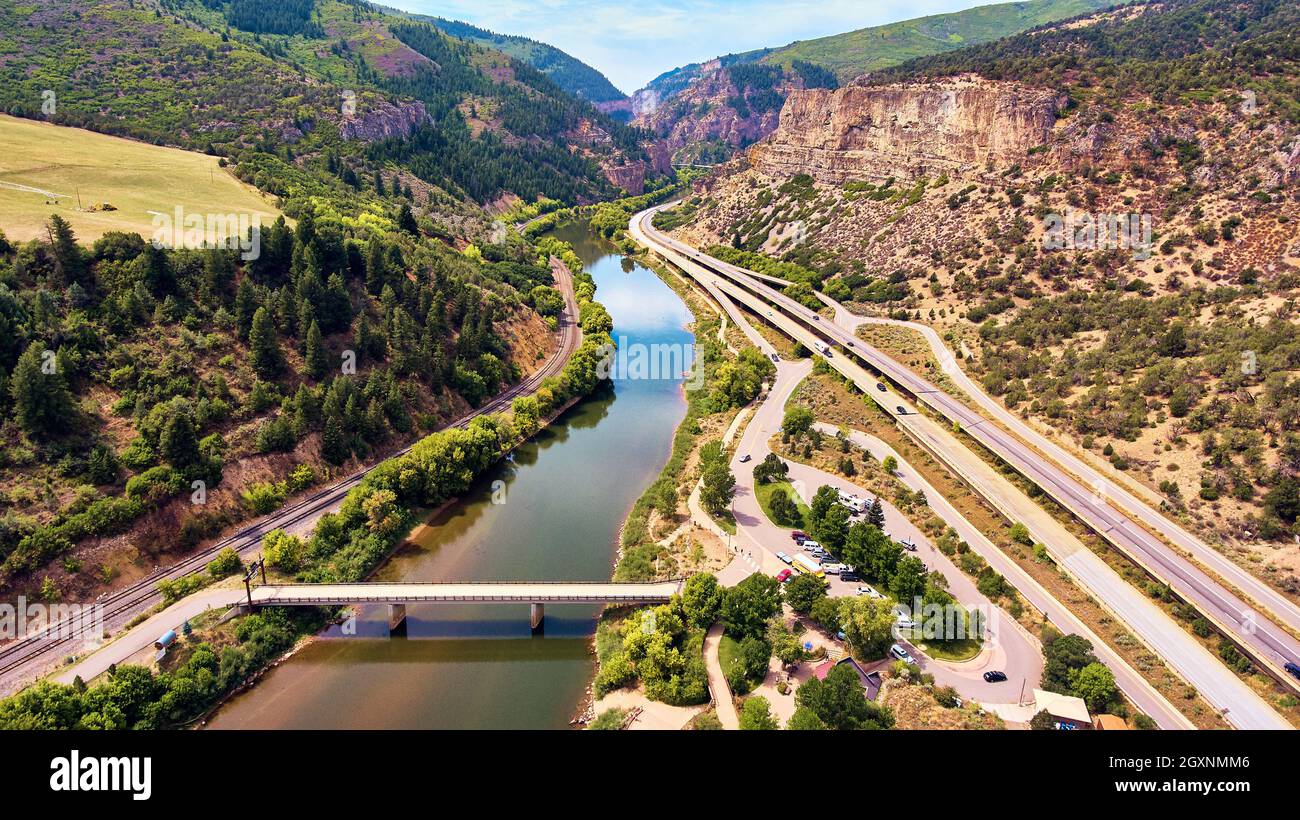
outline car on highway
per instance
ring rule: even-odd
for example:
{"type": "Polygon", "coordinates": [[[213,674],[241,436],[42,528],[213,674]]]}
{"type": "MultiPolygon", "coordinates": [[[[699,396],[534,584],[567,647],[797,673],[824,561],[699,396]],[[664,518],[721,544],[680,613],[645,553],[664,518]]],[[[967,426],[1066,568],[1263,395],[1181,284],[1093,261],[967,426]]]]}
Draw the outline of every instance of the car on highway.
{"type": "Polygon", "coordinates": [[[906,415],[907,411],[905,407],[900,405],[895,407],[899,415],[906,415]]]}
{"type": "Polygon", "coordinates": [[[857,587],[856,591],[858,595],[865,595],[870,598],[879,600],[885,598],[882,594],[872,586],[868,584],[864,584],[857,587]]]}
{"type": "Polygon", "coordinates": [[[783,552],[777,552],[776,557],[782,561],[787,564],[792,564],[793,560],[790,556],[783,552]]]}
{"type": "Polygon", "coordinates": [[[792,577],[793,571],[788,568],[783,569],[777,574],[776,579],[779,583],[784,583],[792,577]]]}
{"type": "Polygon", "coordinates": [[[855,343],[851,340],[847,340],[846,343],[848,347],[855,347],[855,343]]]}
{"type": "Polygon", "coordinates": [[[915,664],[916,660],[910,654],[901,644],[896,643],[891,646],[889,651],[890,655],[896,659],[906,663],[915,664]]]}
{"type": "Polygon", "coordinates": [[[791,538],[798,543],[801,543],[809,538],[807,534],[799,530],[795,530],[790,535],[791,538]]]}
{"type": "Polygon", "coordinates": [[[770,355],[771,360],[775,363],[779,363],[780,361],[779,355],[774,353],[770,355]]]}
{"type": "Polygon", "coordinates": [[[820,316],[817,314],[812,314],[811,317],[813,321],[820,321],[820,316]]]}
{"type": "Polygon", "coordinates": [[[1284,667],[1287,672],[1299,679],[1300,679],[1300,664],[1293,662],[1287,662],[1284,667]]]}
{"type": "Polygon", "coordinates": [[[740,463],[745,463],[749,462],[753,457],[749,454],[744,454],[739,460],[740,463]]]}
{"type": "Polygon", "coordinates": [[[876,387],[879,392],[887,392],[887,388],[885,384],[877,381],[876,387]]]}
{"type": "Polygon", "coordinates": [[[990,683],[1003,682],[1007,680],[1007,676],[1003,671],[989,671],[984,673],[983,677],[985,681],[990,683]]]}

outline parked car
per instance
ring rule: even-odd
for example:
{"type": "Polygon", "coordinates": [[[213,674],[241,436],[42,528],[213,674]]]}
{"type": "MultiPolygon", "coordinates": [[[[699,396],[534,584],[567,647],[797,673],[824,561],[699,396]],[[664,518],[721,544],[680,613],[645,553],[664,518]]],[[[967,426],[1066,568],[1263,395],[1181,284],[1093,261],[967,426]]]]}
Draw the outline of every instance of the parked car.
{"type": "Polygon", "coordinates": [[[1287,662],[1284,667],[1286,671],[1297,678],[1300,678],[1300,664],[1293,662],[1287,662]]]}
{"type": "Polygon", "coordinates": [[[839,575],[846,569],[845,565],[838,563],[825,563],[821,566],[824,572],[829,575],[839,575]]]}
{"type": "Polygon", "coordinates": [[[894,643],[889,650],[891,656],[898,660],[915,665],[916,661],[902,644],[894,643]]]}
{"type": "Polygon", "coordinates": [[[917,551],[917,547],[915,543],[912,539],[908,538],[904,538],[899,542],[906,550],[915,552],[917,551]]]}
{"type": "Polygon", "coordinates": [[[916,623],[909,617],[899,614],[901,615],[896,615],[895,623],[895,627],[899,629],[913,629],[916,627],[916,623]]]}
{"type": "Polygon", "coordinates": [[[805,537],[805,539],[800,542],[800,546],[807,550],[821,550],[821,545],[816,541],[805,537]]]}
{"type": "Polygon", "coordinates": [[[861,581],[861,576],[854,571],[850,570],[841,571],[840,577],[842,581],[849,582],[856,582],[861,581]]]}
{"type": "Polygon", "coordinates": [[[739,460],[740,463],[746,463],[750,461],[752,457],[750,454],[744,454],[739,460]]]}
{"type": "Polygon", "coordinates": [[[796,530],[791,533],[791,537],[795,542],[801,543],[809,538],[808,537],[807,534],[800,530],[796,530]]]}
{"type": "Polygon", "coordinates": [[[784,583],[793,575],[793,571],[788,568],[780,570],[776,577],[779,583],[784,583]]]}
{"type": "Polygon", "coordinates": [[[1001,671],[987,671],[983,676],[986,682],[993,683],[1007,681],[1007,675],[1001,671]]]}
{"type": "Polygon", "coordinates": [[[777,557],[782,561],[787,564],[792,564],[793,560],[790,556],[783,552],[778,552],[777,557]]]}
{"type": "Polygon", "coordinates": [[[878,382],[876,385],[877,390],[881,392],[887,392],[887,388],[884,383],[878,382]]]}
{"type": "Polygon", "coordinates": [[[872,586],[867,584],[857,586],[857,594],[866,596],[873,599],[883,599],[884,596],[872,586]]]}

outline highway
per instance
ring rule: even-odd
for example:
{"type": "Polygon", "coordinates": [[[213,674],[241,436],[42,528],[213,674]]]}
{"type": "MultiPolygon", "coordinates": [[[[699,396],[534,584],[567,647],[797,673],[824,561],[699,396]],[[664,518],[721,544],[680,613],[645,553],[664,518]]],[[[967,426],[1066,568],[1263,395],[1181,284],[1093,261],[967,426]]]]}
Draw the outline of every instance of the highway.
{"type": "MultiPolygon", "coordinates": [[[[979,383],[963,371],[935,328],[916,322],[857,316],[829,297],[818,292],[818,298],[835,310],[835,322],[851,332],[865,323],[902,326],[920,333],[930,346],[942,370],[988,415],[1091,487],[1111,500],[1124,511],[1173,545],[1184,550],[1200,564],[1217,575],[1295,633],[1300,630],[1300,605],[1136,496],[1117,481],[1056,442],[1010,411],[997,399],[987,394],[979,383]]],[[[762,277],[770,281],[787,285],[774,277],[762,277]]]]}
{"type": "MultiPolygon", "coordinates": [[[[207,563],[221,550],[231,546],[244,557],[259,549],[263,536],[273,530],[308,526],[327,512],[335,510],[347,495],[375,466],[390,458],[401,456],[411,449],[407,446],[321,490],[257,521],[166,568],[161,568],[146,578],[93,602],[103,607],[103,629],[113,635],[138,616],[162,602],[162,596],[157,590],[158,581],[177,579],[192,573],[205,571],[207,563]]],[[[56,622],[37,633],[11,642],[0,649],[0,694],[11,692],[25,685],[65,658],[96,644],[97,635],[78,634],[69,630],[64,622],[56,622]]],[[[500,411],[509,407],[514,398],[534,392],[543,380],[560,373],[580,341],[577,307],[571,274],[557,259],[551,259],[552,270],[565,301],[565,311],[559,318],[557,330],[558,347],[539,370],[482,406],[446,425],[443,429],[467,426],[475,417],[500,411]]]]}
{"type": "MultiPolygon", "coordinates": [[[[653,213],[667,206],[653,208],[633,216],[629,233],[639,241],[702,281],[713,278],[714,284],[757,312],[767,312],[772,323],[810,347],[823,338],[841,347],[827,359],[952,467],[960,457],[949,443],[952,439],[921,423],[925,419],[901,403],[887,404],[894,396],[880,394],[866,371],[858,372],[842,353],[847,351],[947,418],[1023,474],[1154,576],[1169,583],[1174,591],[1200,609],[1254,656],[1265,661],[1279,679],[1287,678],[1280,668],[1285,659],[1300,657],[1299,641],[1107,503],[1108,501],[1019,440],[876,349],[762,282],[748,271],[721,262],[658,232],[650,223],[653,213]]],[[[1153,612],[1131,594],[1136,590],[1118,588],[1113,580],[1119,576],[1089,560],[1086,549],[1070,549],[1069,556],[1080,565],[1070,566],[1076,577],[1087,575],[1094,591],[1138,636],[1239,728],[1290,728],[1291,726],[1245,685],[1162,613],[1153,612]]],[[[1069,538],[1064,528],[1030,527],[1040,539],[1049,544],[1069,538]],[[1051,528],[1059,536],[1052,539],[1041,539],[1041,532],[1051,528]]],[[[1024,510],[1023,494],[1003,494],[1017,509],[1024,510]]]]}

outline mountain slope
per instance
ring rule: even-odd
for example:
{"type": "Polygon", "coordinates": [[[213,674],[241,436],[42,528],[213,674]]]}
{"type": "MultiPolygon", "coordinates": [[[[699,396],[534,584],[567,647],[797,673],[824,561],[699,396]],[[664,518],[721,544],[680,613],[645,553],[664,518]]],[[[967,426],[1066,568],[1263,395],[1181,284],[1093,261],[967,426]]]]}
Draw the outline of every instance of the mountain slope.
{"type": "Polygon", "coordinates": [[[1123,0],[1028,0],[1020,2],[983,6],[952,13],[928,16],[795,43],[771,51],[762,58],[764,62],[787,65],[796,60],[803,60],[830,70],[842,81],[914,58],[988,42],[1049,23],[1069,18],[1118,4],[1123,0]]]}
{"type": "Polygon", "coordinates": [[[475,42],[506,54],[544,73],[564,91],[593,103],[604,103],[617,101],[627,98],[601,72],[556,47],[523,36],[499,34],[464,22],[420,15],[411,15],[413,19],[429,22],[451,36],[475,42]]]}

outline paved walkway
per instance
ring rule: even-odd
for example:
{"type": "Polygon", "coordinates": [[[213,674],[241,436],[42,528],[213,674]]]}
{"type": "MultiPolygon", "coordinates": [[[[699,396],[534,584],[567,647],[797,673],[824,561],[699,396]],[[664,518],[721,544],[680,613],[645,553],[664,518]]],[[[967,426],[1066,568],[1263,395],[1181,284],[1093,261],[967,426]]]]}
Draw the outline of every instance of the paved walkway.
{"type": "Polygon", "coordinates": [[[710,688],[714,698],[715,710],[723,728],[730,730],[739,729],[739,717],[720,662],[719,647],[723,632],[722,623],[714,623],[707,632],[704,643],[704,652],[710,688]]]}

